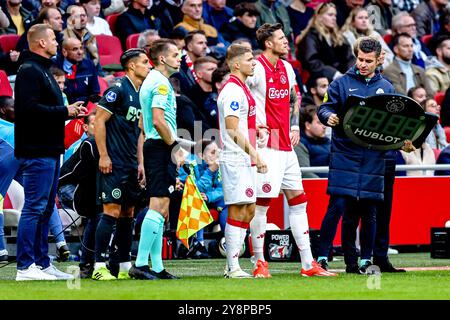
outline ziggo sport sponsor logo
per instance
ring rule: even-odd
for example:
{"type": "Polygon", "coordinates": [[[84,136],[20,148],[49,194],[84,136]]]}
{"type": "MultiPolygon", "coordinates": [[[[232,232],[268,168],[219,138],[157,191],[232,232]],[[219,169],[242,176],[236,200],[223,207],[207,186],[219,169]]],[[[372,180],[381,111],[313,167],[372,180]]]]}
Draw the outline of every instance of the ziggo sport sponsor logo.
{"type": "Polygon", "coordinates": [[[269,91],[269,98],[271,99],[275,99],[279,98],[283,99],[285,97],[289,95],[289,90],[287,89],[283,89],[279,90],[274,88],[270,88],[269,91]]]}

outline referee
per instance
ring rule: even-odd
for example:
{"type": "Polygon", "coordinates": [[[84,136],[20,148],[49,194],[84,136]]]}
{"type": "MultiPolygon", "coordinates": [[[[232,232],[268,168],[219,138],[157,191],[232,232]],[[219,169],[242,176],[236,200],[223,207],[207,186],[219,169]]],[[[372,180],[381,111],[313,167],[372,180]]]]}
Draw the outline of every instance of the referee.
{"type": "Polygon", "coordinates": [[[181,59],[176,44],[170,39],[161,39],[154,42],[149,50],[152,63],[155,67],[149,74],[142,86],[140,93],[140,99],[142,107],[142,122],[145,135],[145,141],[143,149],[148,190],[150,197],[149,209],[143,221],[136,262],[128,274],[133,278],[146,280],[161,279],[178,279],[166,271],[163,266],[161,253],[164,224],[169,212],[170,195],[175,189],[176,164],[171,160],[171,154],[176,144],[175,139],[177,135],[176,118],[176,100],[174,92],[168,78],[179,69],[181,59]],[[149,254],[152,262],[152,270],[148,267],[149,254]]]}
{"type": "Polygon", "coordinates": [[[126,72],[126,76],[106,90],[98,105],[95,121],[95,139],[99,153],[99,168],[97,181],[98,195],[98,200],[103,206],[103,212],[97,227],[95,237],[95,264],[92,279],[97,280],[112,280],[116,279],[106,267],[106,254],[112,233],[115,227],[115,242],[118,248],[117,257],[119,265],[118,279],[129,279],[128,271],[131,267],[131,258],[130,254],[132,242],[133,219],[134,207],[145,179],[142,157],[138,155],[138,141],[143,144],[143,138],[138,124],[141,111],[141,106],[139,100],[139,89],[150,70],[150,65],[148,57],[143,49],[129,49],[123,53],[120,59],[122,65],[126,72]]]}

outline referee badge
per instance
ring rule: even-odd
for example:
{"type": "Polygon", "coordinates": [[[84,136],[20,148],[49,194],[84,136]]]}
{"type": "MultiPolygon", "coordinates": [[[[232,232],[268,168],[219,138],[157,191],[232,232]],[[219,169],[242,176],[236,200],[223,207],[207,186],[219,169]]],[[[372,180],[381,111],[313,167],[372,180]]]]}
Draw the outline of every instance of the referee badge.
{"type": "Polygon", "coordinates": [[[111,91],[107,93],[105,97],[108,102],[114,102],[117,98],[117,94],[114,92],[111,91]]]}
{"type": "Polygon", "coordinates": [[[158,86],[157,90],[159,94],[164,95],[168,95],[169,89],[167,86],[168,85],[161,84],[163,85],[158,86]]]}
{"type": "Polygon", "coordinates": [[[230,108],[234,111],[238,110],[239,108],[239,103],[236,101],[232,101],[230,105],[230,108]]]}

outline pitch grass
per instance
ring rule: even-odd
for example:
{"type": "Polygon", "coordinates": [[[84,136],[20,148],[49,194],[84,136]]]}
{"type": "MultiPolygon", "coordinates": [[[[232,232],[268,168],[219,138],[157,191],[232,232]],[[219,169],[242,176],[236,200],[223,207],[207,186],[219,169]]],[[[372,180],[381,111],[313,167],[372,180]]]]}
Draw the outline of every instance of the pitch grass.
{"type": "MultiPolygon", "coordinates": [[[[404,274],[383,274],[379,280],[379,289],[369,289],[378,286],[374,279],[366,276],[341,273],[336,278],[307,278],[299,276],[299,263],[270,263],[272,279],[226,279],[222,278],[225,259],[213,259],[209,260],[177,260],[165,261],[165,267],[171,272],[181,277],[181,280],[171,281],[138,281],[130,280],[101,282],[88,279],[80,280],[79,289],[69,289],[66,281],[40,282],[17,282],[13,280],[15,275],[15,263],[0,269],[0,300],[27,299],[46,300],[50,299],[65,300],[125,300],[129,299],[138,300],[144,299],[159,300],[241,300],[312,299],[316,300],[331,299],[339,300],[344,299],[423,299],[427,300],[450,299],[450,270],[432,271],[410,271],[404,274]]],[[[450,259],[430,259],[428,253],[391,255],[391,260],[396,266],[412,267],[450,266],[450,259]]],[[[340,270],[344,268],[342,257],[337,257],[338,261],[330,262],[330,268],[340,270]]],[[[243,258],[241,264],[244,270],[251,271],[249,259],[243,258]]],[[[55,263],[62,270],[75,263],[55,263]]]]}

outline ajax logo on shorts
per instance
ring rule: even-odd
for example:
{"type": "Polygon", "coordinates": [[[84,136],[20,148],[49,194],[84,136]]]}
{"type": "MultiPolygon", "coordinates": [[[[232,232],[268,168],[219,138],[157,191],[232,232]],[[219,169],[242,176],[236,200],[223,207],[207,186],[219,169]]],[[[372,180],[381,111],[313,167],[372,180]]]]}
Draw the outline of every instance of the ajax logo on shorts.
{"type": "Polygon", "coordinates": [[[252,197],[254,193],[253,189],[249,187],[250,188],[247,188],[245,192],[246,196],[251,198],[252,197]]]}
{"type": "Polygon", "coordinates": [[[239,107],[239,103],[237,101],[233,101],[232,103],[231,101],[230,108],[234,111],[236,111],[239,107]]]}
{"type": "Polygon", "coordinates": [[[262,187],[262,191],[265,193],[269,193],[271,190],[271,185],[268,183],[264,183],[262,187]]]}

